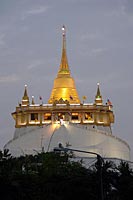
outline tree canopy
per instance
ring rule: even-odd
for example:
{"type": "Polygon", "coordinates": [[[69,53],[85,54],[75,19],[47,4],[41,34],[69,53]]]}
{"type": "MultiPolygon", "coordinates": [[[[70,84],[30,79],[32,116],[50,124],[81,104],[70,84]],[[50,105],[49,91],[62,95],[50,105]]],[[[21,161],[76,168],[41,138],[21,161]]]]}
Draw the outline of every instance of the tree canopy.
{"type": "Polygon", "coordinates": [[[98,200],[102,199],[107,200],[125,200],[131,199],[133,192],[133,172],[128,163],[121,161],[119,165],[115,165],[112,161],[105,161],[101,164],[97,160],[91,167],[85,166],[84,167],[81,161],[74,161],[69,154],[65,153],[63,154],[51,152],[47,153],[42,152],[35,155],[27,155],[16,158],[11,156],[8,150],[3,150],[5,151],[0,151],[0,199],[9,200],[31,200],[55,200],[82,199],[86,199],[86,196],[90,200],[98,200]]]}

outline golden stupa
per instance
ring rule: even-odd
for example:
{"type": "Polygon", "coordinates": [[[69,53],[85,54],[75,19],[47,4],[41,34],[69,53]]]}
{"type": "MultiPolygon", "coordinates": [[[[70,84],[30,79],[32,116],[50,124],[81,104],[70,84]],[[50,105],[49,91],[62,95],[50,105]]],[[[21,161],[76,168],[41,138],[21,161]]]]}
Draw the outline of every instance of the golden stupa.
{"type": "Polygon", "coordinates": [[[83,96],[82,101],[79,99],[74,80],[71,76],[67,58],[66,49],[66,31],[64,25],[62,28],[63,43],[62,48],[62,54],[60,66],[56,77],[54,83],[48,103],[43,103],[42,98],[40,98],[40,103],[38,104],[34,101],[34,97],[30,100],[28,93],[27,85],[25,85],[24,94],[19,104],[16,108],[15,112],[11,113],[15,121],[15,131],[13,139],[8,142],[5,146],[5,148],[10,150],[11,154],[14,156],[18,156],[26,154],[35,154],[35,152],[48,151],[52,151],[61,142],[64,146],[69,144],[73,148],[80,149],[84,151],[89,151],[99,153],[101,156],[109,158],[115,158],[129,160],[130,158],[130,147],[126,142],[112,134],[111,126],[114,122],[114,116],[112,103],[108,100],[105,104],[103,101],[102,96],[100,90],[100,86],[98,82],[97,89],[95,97],[93,103],[89,103],[86,96],[83,96]]]}
{"type": "Polygon", "coordinates": [[[99,126],[110,127],[112,122],[114,124],[114,115],[112,110],[112,106],[107,103],[104,106],[101,93],[99,83],[97,85],[97,90],[94,103],[93,104],[85,103],[86,99],[86,95],[83,98],[81,103],[76,89],[75,82],[71,75],[68,63],[66,51],[66,30],[64,25],[62,28],[62,35],[63,39],[62,48],[62,53],[60,66],[58,71],[57,76],[54,81],[54,83],[49,100],[48,99],[48,104],[44,104],[43,102],[39,105],[34,102],[34,97],[32,96],[31,104],[30,102],[27,89],[27,85],[25,85],[24,95],[23,96],[20,104],[16,107],[16,111],[11,114],[15,120],[15,127],[18,128],[30,126],[41,126],[45,124],[49,124],[60,123],[60,119],[62,119],[66,122],[70,123],[86,125],[86,124],[99,126]]]}
{"type": "Polygon", "coordinates": [[[75,84],[74,80],[71,76],[69,67],[67,58],[66,49],[66,30],[64,25],[62,28],[63,43],[62,48],[62,54],[61,61],[58,73],[56,79],[54,81],[54,85],[48,103],[52,104],[56,101],[69,101],[69,103],[80,103],[80,99],[79,99],[75,84]]]}

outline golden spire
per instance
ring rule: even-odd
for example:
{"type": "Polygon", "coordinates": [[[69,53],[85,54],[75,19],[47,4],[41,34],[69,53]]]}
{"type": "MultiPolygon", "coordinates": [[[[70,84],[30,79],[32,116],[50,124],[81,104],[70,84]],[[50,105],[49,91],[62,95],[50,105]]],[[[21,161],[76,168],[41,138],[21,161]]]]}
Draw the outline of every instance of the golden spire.
{"type": "Polygon", "coordinates": [[[62,54],[61,61],[58,73],[56,79],[54,80],[54,84],[49,101],[47,102],[50,103],[50,104],[55,102],[56,101],[62,102],[67,100],[70,103],[80,103],[80,99],[79,99],[77,91],[75,85],[74,79],[71,77],[68,62],[66,52],[66,30],[64,25],[62,28],[63,43],[62,48],[62,54]]]}
{"type": "Polygon", "coordinates": [[[66,29],[64,25],[63,24],[62,31],[62,39],[63,37],[62,45],[62,54],[61,61],[58,73],[58,77],[60,74],[69,74],[70,76],[70,72],[67,58],[66,49],[66,29]]]}
{"type": "Polygon", "coordinates": [[[29,105],[29,99],[27,89],[27,85],[25,85],[24,95],[22,99],[22,106],[26,106],[29,105]]]}
{"type": "Polygon", "coordinates": [[[99,85],[101,84],[97,83],[97,93],[95,97],[95,101],[96,105],[102,105],[102,97],[100,92],[100,88],[99,85]]]}

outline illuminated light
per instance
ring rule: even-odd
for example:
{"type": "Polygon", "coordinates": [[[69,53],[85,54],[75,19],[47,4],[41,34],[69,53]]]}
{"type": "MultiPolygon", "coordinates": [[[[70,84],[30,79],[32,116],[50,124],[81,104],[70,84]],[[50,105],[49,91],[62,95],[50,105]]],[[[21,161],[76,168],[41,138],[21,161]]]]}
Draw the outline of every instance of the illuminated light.
{"type": "MultiPolygon", "coordinates": [[[[61,125],[54,123],[56,124],[52,124],[52,127],[53,131],[57,130],[60,126],[61,125]]],[[[50,135],[50,132],[49,133],[50,135]]]]}
{"type": "Polygon", "coordinates": [[[32,105],[31,103],[30,107],[40,107],[40,104],[36,104],[32,105]]]}
{"type": "Polygon", "coordinates": [[[67,129],[68,125],[68,124],[64,123],[64,125],[67,129]]]}
{"type": "Polygon", "coordinates": [[[59,121],[55,121],[54,125],[55,124],[59,124],[59,121]]]}
{"type": "Polygon", "coordinates": [[[62,31],[65,31],[65,26],[63,24],[62,29],[62,31]]]}
{"type": "Polygon", "coordinates": [[[26,87],[27,87],[26,83],[25,86],[26,87]]]}
{"type": "Polygon", "coordinates": [[[97,85],[98,86],[101,84],[98,82],[97,85]]]}
{"type": "Polygon", "coordinates": [[[63,25],[62,30],[63,32],[65,29],[63,25]]]}
{"type": "Polygon", "coordinates": [[[94,121],[90,121],[89,119],[89,123],[94,123],[94,121]]]}
{"type": "Polygon", "coordinates": [[[54,127],[52,128],[56,128],[56,124],[51,125],[54,127]]]}
{"type": "Polygon", "coordinates": [[[98,121],[99,124],[103,124],[105,122],[98,121]]]}
{"type": "Polygon", "coordinates": [[[33,120],[35,121],[30,121],[29,124],[39,124],[41,122],[37,121],[33,120]]]}
{"type": "Polygon", "coordinates": [[[64,123],[63,119],[60,119],[60,124],[63,125],[64,125],[64,123]]]}
{"type": "Polygon", "coordinates": [[[51,113],[46,113],[43,115],[47,116],[51,116],[51,113]]]}
{"type": "Polygon", "coordinates": [[[78,113],[72,113],[72,116],[76,116],[74,115],[78,116],[78,113]]]}
{"type": "Polygon", "coordinates": [[[64,24],[62,28],[63,36],[65,36],[65,28],[64,24]]]}

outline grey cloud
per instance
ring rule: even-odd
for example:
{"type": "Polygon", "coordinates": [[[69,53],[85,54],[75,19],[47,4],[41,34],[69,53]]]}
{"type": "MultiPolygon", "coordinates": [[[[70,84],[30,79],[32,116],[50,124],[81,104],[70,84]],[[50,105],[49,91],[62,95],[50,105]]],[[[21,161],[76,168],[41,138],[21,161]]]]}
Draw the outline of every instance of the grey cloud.
{"type": "Polygon", "coordinates": [[[103,47],[99,48],[101,47],[93,49],[92,49],[90,53],[88,54],[91,56],[95,56],[103,54],[106,50],[107,52],[107,49],[105,48],[101,48],[103,47]]]}
{"type": "Polygon", "coordinates": [[[107,52],[108,49],[106,48],[100,47],[96,47],[98,48],[89,48],[86,50],[80,51],[80,55],[83,56],[95,57],[96,56],[101,56],[106,52],[107,52]]]}
{"type": "Polygon", "coordinates": [[[49,7],[47,6],[38,6],[40,7],[35,7],[24,12],[23,13],[21,17],[22,20],[26,20],[25,19],[34,15],[38,15],[44,13],[48,10],[49,7]]]}
{"type": "Polygon", "coordinates": [[[36,61],[32,61],[32,63],[30,63],[27,67],[28,70],[31,70],[41,65],[42,64],[44,63],[40,60],[34,60],[36,61]]]}
{"type": "Polygon", "coordinates": [[[12,75],[0,76],[0,82],[3,83],[10,83],[15,82],[21,79],[20,78],[19,76],[15,74],[10,74],[12,75]]]}
{"type": "Polygon", "coordinates": [[[80,38],[81,41],[91,40],[95,40],[96,39],[101,38],[101,35],[97,33],[85,33],[81,35],[80,38]]]}

